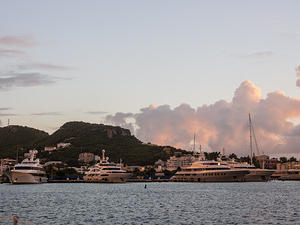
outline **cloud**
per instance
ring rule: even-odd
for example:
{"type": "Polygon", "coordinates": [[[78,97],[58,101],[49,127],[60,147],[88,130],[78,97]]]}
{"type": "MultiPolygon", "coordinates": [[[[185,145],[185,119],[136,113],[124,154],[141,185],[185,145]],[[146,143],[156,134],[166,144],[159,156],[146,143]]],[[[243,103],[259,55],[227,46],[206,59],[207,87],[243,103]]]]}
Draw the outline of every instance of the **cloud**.
{"type": "Polygon", "coordinates": [[[278,91],[269,93],[266,98],[262,98],[261,89],[250,81],[244,81],[236,90],[231,101],[220,100],[213,104],[209,105],[204,105],[197,108],[193,108],[187,104],[182,104],[172,109],[169,105],[151,106],[142,109],[137,113],[118,113],[106,116],[106,121],[113,124],[131,129],[136,135],[140,139],[145,142],[150,142],[162,145],[171,145],[187,149],[191,149],[191,143],[195,131],[196,135],[197,146],[202,145],[205,150],[220,151],[224,147],[228,153],[234,152],[238,154],[246,155],[249,154],[249,137],[248,114],[251,113],[254,122],[255,132],[260,148],[260,152],[271,153],[279,152],[282,153],[294,153],[299,152],[300,138],[290,134],[296,134],[299,128],[289,121],[290,118],[300,118],[300,99],[288,97],[284,92],[278,91]]]}
{"type": "Polygon", "coordinates": [[[13,46],[27,47],[31,47],[37,44],[37,42],[33,40],[34,39],[29,36],[2,36],[4,37],[0,37],[0,45],[13,46]]]}
{"type": "Polygon", "coordinates": [[[275,55],[275,53],[271,51],[262,51],[260,52],[255,52],[253,53],[248,55],[248,57],[267,57],[275,55]]]}
{"type": "Polygon", "coordinates": [[[49,70],[70,70],[73,68],[69,67],[58,65],[43,63],[32,63],[34,64],[19,65],[18,64],[17,69],[22,70],[32,70],[36,69],[49,70]]]}
{"type": "Polygon", "coordinates": [[[0,49],[0,57],[6,57],[21,56],[26,55],[26,52],[25,51],[17,50],[4,49],[0,49]]]}
{"type": "Polygon", "coordinates": [[[240,58],[256,59],[261,59],[273,56],[275,55],[275,52],[271,51],[260,51],[258,52],[254,52],[249,54],[245,54],[235,55],[233,56],[240,58]]]}
{"type": "Polygon", "coordinates": [[[296,75],[297,77],[296,86],[300,87],[300,67],[299,65],[296,69],[296,75]]]}
{"type": "Polygon", "coordinates": [[[17,116],[17,114],[9,113],[0,113],[0,117],[13,116],[17,116]]]}
{"type": "Polygon", "coordinates": [[[0,74],[0,91],[8,90],[15,87],[27,87],[45,85],[56,83],[58,81],[63,79],[52,76],[39,73],[27,73],[11,72],[7,72],[5,73],[0,74]]]}
{"type": "Polygon", "coordinates": [[[90,111],[85,113],[93,115],[99,115],[108,114],[108,112],[102,111],[90,111]]]}
{"type": "Polygon", "coordinates": [[[274,33],[284,36],[292,37],[297,36],[299,36],[300,34],[300,32],[295,30],[281,29],[283,30],[275,30],[274,33]]]}
{"type": "Polygon", "coordinates": [[[59,116],[64,115],[62,113],[58,112],[44,112],[40,113],[36,113],[30,114],[33,116],[59,116]]]}
{"type": "Polygon", "coordinates": [[[0,107],[0,111],[12,110],[11,109],[13,108],[6,107],[2,107],[1,109],[0,107]]]}
{"type": "Polygon", "coordinates": [[[107,123],[110,123],[115,125],[120,126],[124,128],[129,129],[132,131],[134,131],[134,126],[132,122],[128,122],[128,119],[130,119],[134,117],[134,114],[130,113],[125,113],[119,112],[114,115],[110,115],[106,116],[106,119],[105,119],[107,123]]]}
{"type": "Polygon", "coordinates": [[[10,116],[15,116],[18,114],[8,113],[2,113],[1,111],[5,111],[10,110],[13,108],[6,107],[2,107],[1,109],[0,107],[0,117],[3,116],[1,117],[10,116]]]}

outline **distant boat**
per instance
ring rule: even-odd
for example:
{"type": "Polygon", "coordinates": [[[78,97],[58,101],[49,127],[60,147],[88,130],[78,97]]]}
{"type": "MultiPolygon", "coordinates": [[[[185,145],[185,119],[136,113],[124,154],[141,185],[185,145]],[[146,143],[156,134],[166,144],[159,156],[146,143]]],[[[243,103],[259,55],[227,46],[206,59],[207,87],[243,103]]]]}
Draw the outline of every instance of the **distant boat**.
{"type": "Polygon", "coordinates": [[[47,176],[46,178],[46,173],[38,158],[35,159],[35,157],[38,152],[37,150],[30,150],[29,153],[29,158],[25,158],[21,163],[15,165],[13,169],[10,171],[9,176],[10,180],[12,184],[33,184],[46,183],[48,180],[47,176]]]}
{"type": "Polygon", "coordinates": [[[212,161],[205,161],[199,160],[195,162],[189,167],[184,168],[183,167],[181,171],[177,171],[175,175],[171,179],[172,181],[187,182],[239,182],[244,181],[244,177],[249,173],[248,170],[241,169],[237,169],[233,170],[229,166],[220,164],[222,162],[212,161]]]}
{"type": "Polygon", "coordinates": [[[119,166],[115,164],[108,161],[108,157],[105,157],[105,150],[102,150],[102,159],[97,163],[93,166],[89,168],[89,169],[85,174],[83,178],[83,180],[93,182],[114,183],[121,183],[126,182],[129,177],[131,174],[126,172],[126,171],[121,169],[121,166],[119,166]]]}

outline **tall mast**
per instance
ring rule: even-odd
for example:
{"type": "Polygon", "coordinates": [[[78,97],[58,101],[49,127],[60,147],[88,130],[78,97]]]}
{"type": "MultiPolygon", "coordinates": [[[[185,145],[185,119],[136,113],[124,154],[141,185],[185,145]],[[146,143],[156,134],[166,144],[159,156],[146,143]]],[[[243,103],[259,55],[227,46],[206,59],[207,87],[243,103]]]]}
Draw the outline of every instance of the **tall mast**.
{"type": "Polygon", "coordinates": [[[250,141],[250,162],[252,166],[253,163],[253,155],[252,140],[252,127],[251,116],[249,112],[249,127],[250,141]]]}
{"type": "Polygon", "coordinates": [[[194,131],[194,135],[193,146],[193,153],[195,150],[195,133],[194,131]]]}

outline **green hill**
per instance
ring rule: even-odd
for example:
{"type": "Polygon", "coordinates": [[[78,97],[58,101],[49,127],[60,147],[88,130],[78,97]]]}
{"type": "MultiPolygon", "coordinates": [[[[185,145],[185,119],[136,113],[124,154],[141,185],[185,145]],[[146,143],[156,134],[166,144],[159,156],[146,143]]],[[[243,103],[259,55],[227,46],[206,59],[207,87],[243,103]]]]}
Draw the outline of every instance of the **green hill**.
{"type": "MultiPolygon", "coordinates": [[[[172,147],[160,146],[145,144],[132,135],[129,130],[118,127],[111,126],[100,124],[93,124],[81,122],[67,122],[59,129],[51,135],[45,135],[36,142],[31,142],[32,146],[28,144],[25,146],[30,147],[34,147],[40,150],[39,157],[45,161],[59,160],[65,162],[70,165],[74,166],[78,166],[78,157],[81,152],[91,152],[98,155],[101,155],[101,150],[105,148],[107,154],[111,161],[118,162],[121,158],[124,163],[130,165],[150,165],[159,159],[165,160],[175,153],[175,151],[181,151],[183,150],[178,150],[172,147]],[[42,152],[45,146],[55,146],[61,142],[66,142],[71,143],[71,146],[66,148],[51,152],[51,155],[47,152],[42,152]]],[[[0,152],[0,158],[1,156],[1,150],[0,152]]]]}
{"type": "Polygon", "coordinates": [[[16,157],[17,149],[21,151],[22,153],[22,149],[26,149],[38,143],[49,136],[48,133],[32,128],[21,126],[11,126],[13,125],[1,128],[0,129],[0,158],[11,157],[9,158],[14,158],[16,157]]]}

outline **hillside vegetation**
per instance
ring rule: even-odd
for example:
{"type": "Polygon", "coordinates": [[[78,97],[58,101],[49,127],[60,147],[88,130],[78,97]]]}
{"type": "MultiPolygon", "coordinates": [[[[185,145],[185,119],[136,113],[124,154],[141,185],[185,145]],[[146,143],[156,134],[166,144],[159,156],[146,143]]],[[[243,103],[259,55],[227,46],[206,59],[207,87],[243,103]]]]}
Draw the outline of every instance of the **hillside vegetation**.
{"type": "Polygon", "coordinates": [[[48,133],[32,128],[21,126],[11,126],[13,125],[1,128],[0,129],[0,157],[3,158],[7,157],[14,158],[16,157],[17,151],[18,150],[22,152],[22,149],[26,149],[38,143],[49,136],[48,133]]]}
{"type": "MultiPolygon", "coordinates": [[[[101,150],[105,148],[107,154],[111,161],[118,162],[121,158],[124,163],[130,165],[150,165],[159,159],[165,160],[175,153],[175,151],[182,151],[172,147],[158,146],[143,143],[131,134],[129,130],[119,127],[109,126],[101,124],[93,124],[82,122],[67,122],[59,129],[51,135],[40,135],[39,138],[25,144],[27,146],[21,146],[24,148],[36,148],[40,150],[39,157],[46,161],[58,160],[63,161],[72,166],[78,166],[78,157],[81,152],[91,152],[98,155],[101,155],[101,150]],[[60,150],[55,151],[50,154],[47,152],[40,152],[46,146],[55,146],[61,142],[66,142],[71,143],[71,146],[60,150]]],[[[17,147],[21,148],[20,142],[12,148],[16,149],[17,147]]],[[[0,157],[3,157],[2,151],[0,149],[0,157]]],[[[24,133],[28,133],[27,129],[24,133]]]]}

